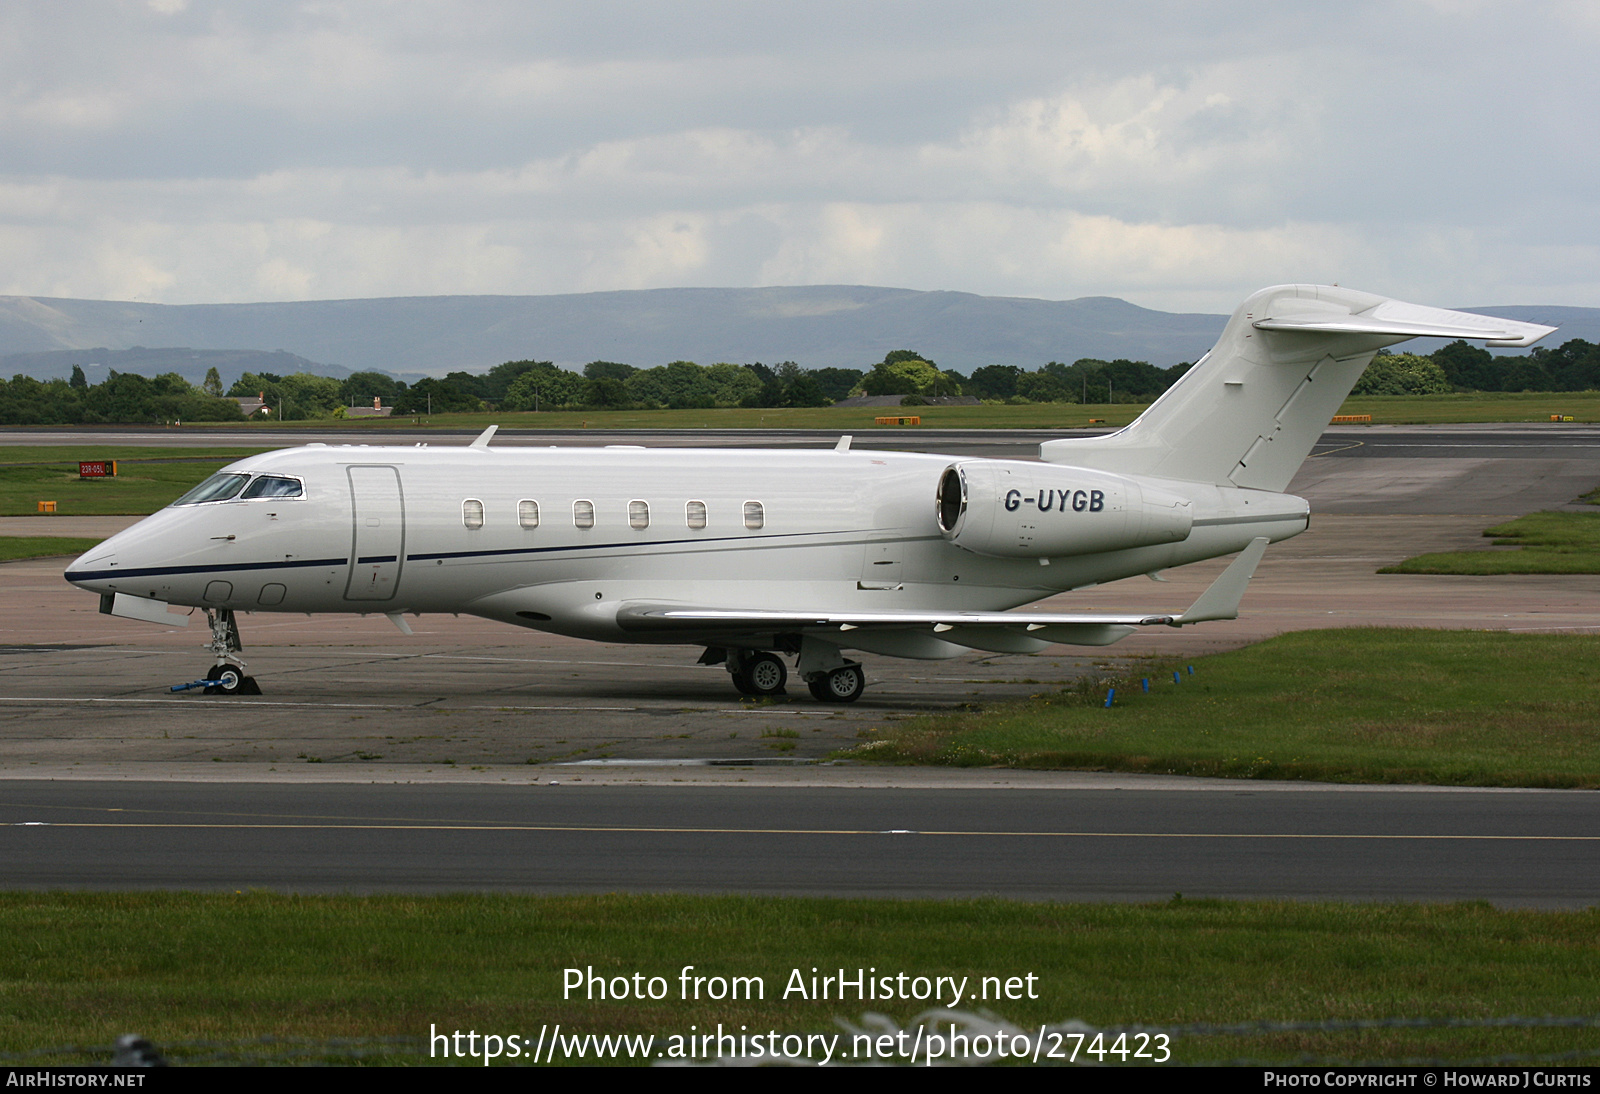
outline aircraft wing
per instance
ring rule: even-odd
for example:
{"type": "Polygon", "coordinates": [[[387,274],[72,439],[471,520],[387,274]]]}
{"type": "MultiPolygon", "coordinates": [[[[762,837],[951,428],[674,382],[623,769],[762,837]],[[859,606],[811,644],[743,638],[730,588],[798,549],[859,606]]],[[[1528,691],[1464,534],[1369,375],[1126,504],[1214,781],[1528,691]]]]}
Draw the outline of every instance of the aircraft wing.
{"type": "Polygon", "coordinates": [[[774,609],[730,609],[638,601],[625,602],[618,607],[618,624],[633,631],[701,631],[834,629],[845,632],[871,628],[931,628],[934,634],[961,643],[962,633],[949,633],[970,628],[1006,628],[1046,640],[1099,645],[1122,638],[1135,627],[1157,625],[1179,626],[1204,621],[1237,618],[1240,601],[1269,541],[1265,536],[1253,540],[1185,613],[1062,613],[944,610],[810,611],[774,609]]]}

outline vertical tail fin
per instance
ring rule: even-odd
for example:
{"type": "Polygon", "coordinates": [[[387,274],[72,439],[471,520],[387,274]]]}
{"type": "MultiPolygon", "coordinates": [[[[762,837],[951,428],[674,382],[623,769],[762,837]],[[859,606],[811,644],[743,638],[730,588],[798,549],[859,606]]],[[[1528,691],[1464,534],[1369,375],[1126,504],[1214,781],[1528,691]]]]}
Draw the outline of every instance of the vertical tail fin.
{"type": "Polygon", "coordinates": [[[1528,346],[1556,328],[1404,303],[1375,295],[1332,286],[1290,285],[1264,289],[1250,297],[1231,317],[1216,346],[1127,428],[1106,437],[1058,439],[1040,446],[1044,461],[1174,479],[1277,491],[1283,491],[1378,350],[1416,336],[1481,339],[1493,346],[1528,346]]]}

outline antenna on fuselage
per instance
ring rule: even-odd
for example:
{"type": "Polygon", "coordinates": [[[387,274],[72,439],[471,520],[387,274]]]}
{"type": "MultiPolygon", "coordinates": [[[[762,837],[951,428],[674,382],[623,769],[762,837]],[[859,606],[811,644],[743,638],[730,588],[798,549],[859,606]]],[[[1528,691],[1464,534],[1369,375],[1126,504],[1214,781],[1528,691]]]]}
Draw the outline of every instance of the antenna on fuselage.
{"type": "Polygon", "coordinates": [[[498,425],[489,425],[468,447],[487,448],[491,439],[498,429],[498,425]]]}

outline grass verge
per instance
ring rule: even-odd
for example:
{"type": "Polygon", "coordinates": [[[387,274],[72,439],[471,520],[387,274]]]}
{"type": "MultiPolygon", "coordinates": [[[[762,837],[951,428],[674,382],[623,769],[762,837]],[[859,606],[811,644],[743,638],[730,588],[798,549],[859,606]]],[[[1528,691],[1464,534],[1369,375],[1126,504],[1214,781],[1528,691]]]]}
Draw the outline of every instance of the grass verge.
{"type": "Polygon", "coordinates": [[[1199,660],[1174,684],[1171,664],[1132,670],[1123,679],[1094,681],[1002,708],[919,717],[877,731],[879,739],[844,755],[876,762],[1105,770],[1203,776],[1359,782],[1541,787],[1600,787],[1600,737],[1593,732],[1593,712],[1600,704],[1600,671],[1591,637],[1421,630],[1355,629],[1293,632],[1247,648],[1199,660]],[[1103,707],[1107,687],[1117,688],[1115,706],[1103,707]],[[1148,676],[1152,690],[1143,693],[1139,678],[1148,676]]]}
{"type": "Polygon", "coordinates": [[[98,537],[4,536],[0,536],[0,562],[61,556],[79,556],[103,540],[98,537]]]}
{"type": "MultiPolygon", "coordinates": [[[[981,977],[1034,977],[1034,999],[961,1003],[962,1010],[990,1009],[1023,1028],[1078,1018],[1097,1026],[1263,1021],[1591,1014],[1600,963],[1600,911],[1503,911],[1482,904],[1439,906],[1174,901],[1155,905],[1086,905],[684,896],[283,896],[255,892],[238,894],[99,893],[1,894],[0,1051],[17,1052],[53,1045],[99,1045],[132,1030],[165,1047],[204,1039],[408,1037],[425,1043],[430,1028],[537,1037],[541,1026],[560,1023],[569,1034],[652,1033],[662,1038],[715,1028],[838,1033],[834,1020],[877,1010],[903,1022],[930,1004],[782,998],[792,975],[870,969],[882,975],[981,977]],[[660,1001],[564,999],[563,969],[591,969],[599,976],[661,976],[668,996],[660,1001]],[[679,975],[686,965],[703,977],[760,977],[764,1000],[683,1000],[679,975]]],[[[1173,1062],[1233,1059],[1472,1057],[1593,1050],[1593,1029],[1440,1029],[1179,1038],[1173,1062]]]]}
{"type": "Polygon", "coordinates": [[[1444,424],[1549,422],[1552,415],[1572,416],[1578,422],[1600,421],[1600,391],[1531,393],[1481,392],[1455,393],[1421,396],[1350,396],[1340,410],[1340,415],[1371,414],[1374,424],[1444,424]]]}
{"type": "Polygon", "coordinates": [[[1423,554],[1377,572],[1388,573],[1470,575],[1600,573],[1600,514],[1549,511],[1535,513],[1486,529],[1484,536],[1493,537],[1493,545],[1515,547],[1519,550],[1497,551],[1487,549],[1423,554]]]}
{"type": "MultiPolygon", "coordinates": [[[[216,449],[152,448],[0,446],[0,515],[36,515],[40,500],[55,501],[59,515],[102,515],[149,514],[165,506],[224,465],[267,449],[261,447],[216,449]],[[78,460],[117,460],[119,474],[113,478],[82,480],[78,474],[78,460]]],[[[40,515],[41,522],[48,520],[48,515],[40,515]]]]}

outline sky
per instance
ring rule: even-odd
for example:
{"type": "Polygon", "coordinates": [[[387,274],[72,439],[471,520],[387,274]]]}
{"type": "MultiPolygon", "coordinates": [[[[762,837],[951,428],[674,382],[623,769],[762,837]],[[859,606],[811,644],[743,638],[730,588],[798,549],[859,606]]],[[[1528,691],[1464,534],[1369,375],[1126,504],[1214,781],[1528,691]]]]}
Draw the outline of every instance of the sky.
{"type": "Polygon", "coordinates": [[[1225,312],[1262,285],[1330,282],[1433,305],[1600,304],[1600,4],[1450,0],[1311,2],[774,2],[251,2],[247,0],[10,0],[0,7],[0,294],[195,303],[463,294],[548,294],[684,286],[862,284],[1052,299],[1110,295],[1161,310],[1225,312]]]}

